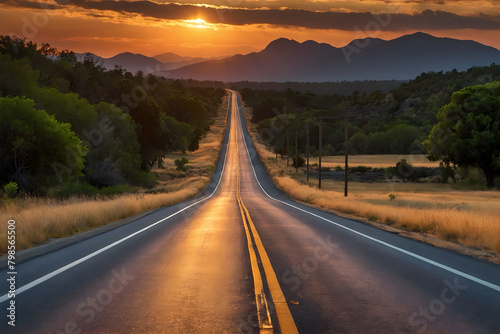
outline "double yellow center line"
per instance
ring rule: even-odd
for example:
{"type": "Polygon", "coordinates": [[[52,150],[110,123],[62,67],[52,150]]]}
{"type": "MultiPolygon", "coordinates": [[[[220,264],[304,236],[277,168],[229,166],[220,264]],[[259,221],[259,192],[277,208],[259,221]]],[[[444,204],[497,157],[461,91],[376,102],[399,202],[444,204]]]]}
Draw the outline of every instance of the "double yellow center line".
{"type": "MultiPolygon", "coordinates": [[[[253,276],[257,307],[259,325],[261,333],[267,333],[272,332],[272,324],[268,306],[264,291],[264,285],[257,258],[258,253],[263,268],[276,313],[280,328],[283,334],[289,334],[298,333],[296,326],[283,293],[264,246],[247,209],[243,202],[240,193],[240,178],[239,165],[238,163],[237,182],[237,199],[241,214],[247,239],[247,242],[253,276]]],[[[235,147],[238,148],[238,143],[235,147]]]]}

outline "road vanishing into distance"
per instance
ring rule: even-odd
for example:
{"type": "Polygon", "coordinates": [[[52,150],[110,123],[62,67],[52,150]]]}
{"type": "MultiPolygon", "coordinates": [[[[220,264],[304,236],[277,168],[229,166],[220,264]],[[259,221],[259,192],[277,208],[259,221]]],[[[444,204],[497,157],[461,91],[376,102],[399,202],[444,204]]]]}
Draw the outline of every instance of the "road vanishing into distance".
{"type": "Polygon", "coordinates": [[[0,333],[282,333],[500,333],[500,266],[415,241],[294,202],[273,185],[258,159],[241,115],[239,98],[235,92],[230,92],[227,133],[213,180],[204,194],[195,200],[158,210],[130,223],[61,249],[31,259],[17,265],[15,309],[15,327],[9,326],[8,269],[0,271],[0,306],[2,310],[0,333]]]}

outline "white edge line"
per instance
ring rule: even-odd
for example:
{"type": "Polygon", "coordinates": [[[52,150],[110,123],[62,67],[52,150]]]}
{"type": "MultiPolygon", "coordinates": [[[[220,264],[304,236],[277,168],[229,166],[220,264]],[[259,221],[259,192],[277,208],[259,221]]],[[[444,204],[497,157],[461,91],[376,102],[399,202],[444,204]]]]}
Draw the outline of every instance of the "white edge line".
{"type": "Polygon", "coordinates": [[[300,211],[308,214],[320,219],[351,232],[368,239],[417,259],[442,269],[467,279],[496,291],[500,293],[500,286],[494,284],[476,277],[442,264],[419,255],[398,247],[375,238],[362,233],[338,223],[288,203],[270,196],[265,190],[261,184],[258,178],[250,156],[250,155],[243,130],[243,124],[241,120],[241,114],[239,111],[240,125],[243,139],[253,172],[255,179],[264,193],[271,199],[300,211]]]}
{"type": "MultiPolygon", "coordinates": [[[[211,194],[203,199],[188,206],[152,224],[147,226],[142,229],[131,234],[83,257],[62,267],[39,278],[17,289],[16,290],[16,296],[48,280],[98,255],[131,238],[163,222],[194,206],[211,198],[217,191],[221,182],[225,169],[227,154],[227,146],[221,173],[215,189],[211,194]]],[[[9,299],[8,295],[10,294],[6,294],[0,297],[0,304],[9,299]]]]}

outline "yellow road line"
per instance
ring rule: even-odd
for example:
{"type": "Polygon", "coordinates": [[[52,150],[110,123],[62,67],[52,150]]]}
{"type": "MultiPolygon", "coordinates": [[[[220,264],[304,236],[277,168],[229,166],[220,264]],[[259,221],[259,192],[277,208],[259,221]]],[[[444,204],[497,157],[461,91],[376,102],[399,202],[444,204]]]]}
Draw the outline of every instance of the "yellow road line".
{"type": "Polygon", "coordinates": [[[239,172],[238,174],[237,199],[246,235],[248,248],[249,253],[254,284],[254,288],[256,300],[257,311],[259,326],[260,330],[272,329],[272,324],[271,319],[264,291],[263,282],[260,271],[258,266],[257,257],[254,249],[248,224],[245,219],[245,215],[242,201],[239,195],[239,172]]]}
{"type": "Polygon", "coordinates": [[[242,205],[253,236],[255,241],[256,246],[261,259],[261,263],[262,263],[273,302],[275,307],[282,333],[285,334],[289,334],[298,333],[295,323],[290,311],[287,303],[280,286],[276,275],[272,267],[272,265],[258,233],[246,207],[242,201],[242,205]]]}
{"type": "MultiPolygon", "coordinates": [[[[259,316],[259,325],[262,325],[261,320],[261,310],[259,306],[264,307],[263,302],[266,302],[263,287],[262,278],[258,266],[256,254],[253,245],[251,236],[252,234],[267,279],[267,282],[275,308],[282,334],[293,334],[298,333],[298,331],[280,286],[276,275],[273,269],[269,258],[258,233],[247,209],[243,202],[240,193],[240,175],[238,166],[237,179],[237,199],[241,214],[246,234],[252,269],[254,280],[254,285],[258,310],[259,316]]],[[[265,306],[269,323],[272,327],[266,303],[265,306]]],[[[236,151],[238,156],[238,144],[236,144],[236,151]]]]}

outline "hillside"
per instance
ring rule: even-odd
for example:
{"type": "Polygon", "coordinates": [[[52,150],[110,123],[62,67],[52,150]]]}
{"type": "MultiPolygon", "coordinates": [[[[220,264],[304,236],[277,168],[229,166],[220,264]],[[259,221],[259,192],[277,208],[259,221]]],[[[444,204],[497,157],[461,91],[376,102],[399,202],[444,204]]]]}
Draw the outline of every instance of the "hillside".
{"type": "Polygon", "coordinates": [[[238,55],[224,59],[204,62],[169,71],[166,76],[170,78],[190,78],[200,80],[215,80],[229,82],[243,81],[312,82],[370,80],[408,80],[414,78],[424,72],[435,71],[449,71],[455,69],[462,71],[474,66],[488,66],[494,63],[500,63],[500,50],[472,41],[466,41],[447,38],[439,38],[423,33],[416,33],[388,41],[370,38],[362,40],[355,40],[343,48],[337,48],[328,44],[309,41],[301,43],[283,38],[273,41],[262,51],[245,55],[238,55]]]}
{"type": "Polygon", "coordinates": [[[106,69],[113,70],[115,66],[119,66],[128,71],[134,74],[141,70],[144,73],[152,73],[158,75],[163,75],[166,71],[170,71],[190,65],[211,60],[220,59],[220,58],[185,57],[172,53],[166,53],[150,57],[141,54],[137,54],[128,52],[124,52],[109,58],[104,58],[92,53],[80,53],[76,54],[78,60],[83,61],[87,55],[89,55],[106,69]]]}

